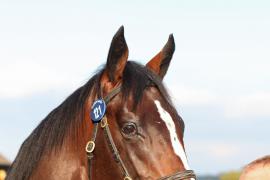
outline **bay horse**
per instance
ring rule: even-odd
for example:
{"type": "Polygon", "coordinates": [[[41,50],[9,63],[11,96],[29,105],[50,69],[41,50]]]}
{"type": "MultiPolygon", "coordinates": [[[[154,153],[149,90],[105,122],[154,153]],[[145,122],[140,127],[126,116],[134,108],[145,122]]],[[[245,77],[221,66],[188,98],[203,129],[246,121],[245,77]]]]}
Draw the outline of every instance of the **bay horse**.
{"type": "Polygon", "coordinates": [[[171,101],[162,81],[167,71],[175,49],[174,39],[172,34],[163,49],[144,66],[132,61],[128,61],[128,47],[125,40],[123,26],[121,26],[112,40],[105,66],[98,72],[84,85],[78,89],[48,115],[33,131],[23,143],[8,173],[7,180],[84,180],[88,179],[101,180],[114,180],[118,179],[131,180],[152,180],[160,179],[165,180],[196,179],[195,173],[189,167],[186,156],[183,139],[184,129],[184,122],[178,114],[171,101]]]}
{"type": "Polygon", "coordinates": [[[244,168],[240,176],[240,180],[269,180],[270,178],[270,155],[269,155],[258,159],[250,163],[246,166],[244,168]]]}

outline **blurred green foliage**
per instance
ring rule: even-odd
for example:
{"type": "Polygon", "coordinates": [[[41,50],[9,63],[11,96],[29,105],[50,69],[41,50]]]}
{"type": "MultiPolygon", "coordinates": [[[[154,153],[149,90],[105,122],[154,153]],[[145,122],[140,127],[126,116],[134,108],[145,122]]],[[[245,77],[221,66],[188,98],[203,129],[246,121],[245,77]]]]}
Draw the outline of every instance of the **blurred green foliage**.
{"type": "Polygon", "coordinates": [[[230,172],[222,173],[219,178],[221,180],[239,180],[239,179],[241,172],[237,171],[228,171],[230,172]]]}

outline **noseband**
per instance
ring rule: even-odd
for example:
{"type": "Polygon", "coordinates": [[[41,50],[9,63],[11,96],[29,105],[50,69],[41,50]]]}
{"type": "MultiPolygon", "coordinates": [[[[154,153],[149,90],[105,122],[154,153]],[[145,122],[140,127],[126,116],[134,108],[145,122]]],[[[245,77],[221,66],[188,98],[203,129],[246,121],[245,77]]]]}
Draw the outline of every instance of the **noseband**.
{"type": "MultiPolygon", "coordinates": [[[[132,179],[124,163],[121,158],[118,150],[115,144],[111,134],[106,115],[104,109],[104,112],[101,118],[100,123],[101,128],[103,129],[104,135],[109,146],[114,159],[119,166],[122,172],[123,176],[123,180],[132,180],[132,179]]],[[[94,122],[94,126],[91,139],[87,144],[85,149],[87,154],[88,160],[88,176],[89,180],[91,180],[91,166],[92,160],[94,156],[93,152],[95,148],[95,143],[97,135],[99,122],[96,122],[92,121],[94,122]]],[[[157,180],[182,180],[190,178],[196,179],[196,176],[193,170],[184,170],[186,171],[178,172],[176,173],[171,175],[160,178],[157,180]]],[[[102,100],[105,104],[106,105],[118,94],[119,94],[121,90],[121,86],[117,87],[119,88],[116,88],[109,93],[104,99],[104,101],[102,100]]],[[[93,106],[92,109],[93,111],[93,106]]]]}

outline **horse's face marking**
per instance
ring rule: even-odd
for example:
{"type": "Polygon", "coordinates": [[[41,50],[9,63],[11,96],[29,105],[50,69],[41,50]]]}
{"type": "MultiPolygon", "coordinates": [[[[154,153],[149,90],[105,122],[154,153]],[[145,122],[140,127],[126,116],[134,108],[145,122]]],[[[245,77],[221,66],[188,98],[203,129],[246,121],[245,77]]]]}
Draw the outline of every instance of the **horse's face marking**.
{"type": "Polygon", "coordinates": [[[170,138],[174,151],[176,154],[181,160],[182,161],[185,168],[185,169],[189,170],[190,169],[188,164],[185,152],[183,146],[179,140],[177,134],[175,124],[170,114],[162,107],[160,102],[157,100],[154,101],[157,107],[157,109],[159,113],[161,118],[165,123],[168,129],[170,136],[170,138]]]}

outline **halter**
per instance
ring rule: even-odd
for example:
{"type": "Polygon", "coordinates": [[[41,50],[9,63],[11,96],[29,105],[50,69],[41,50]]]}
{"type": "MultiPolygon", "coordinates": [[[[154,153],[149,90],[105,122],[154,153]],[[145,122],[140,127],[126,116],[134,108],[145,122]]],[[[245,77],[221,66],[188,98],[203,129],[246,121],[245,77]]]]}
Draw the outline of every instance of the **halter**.
{"type": "MultiPolygon", "coordinates": [[[[107,118],[105,114],[101,120],[100,123],[101,128],[103,129],[104,135],[106,138],[107,143],[109,146],[114,159],[119,166],[122,172],[123,176],[123,180],[132,180],[132,179],[123,161],[120,156],[119,152],[116,146],[112,137],[107,118]]],[[[94,127],[90,141],[87,144],[85,149],[87,154],[88,160],[88,176],[89,180],[91,180],[91,166],[92,160],[94,156],[93,152],[95,148],[95,143],[97,135],[99,123],[94,123],[94,127]]],[[[188,178],[192,178],[196,179],[196,176],[193,170],[186,170],[182,172],[178,172],[174,174],[157,179],[159,180],[183,180],[188,178]]],[[[121,90],[121,86],[119,86],[111,91],[104,99],[106,105],[118,94],[119,94],[121,90]]]]}

